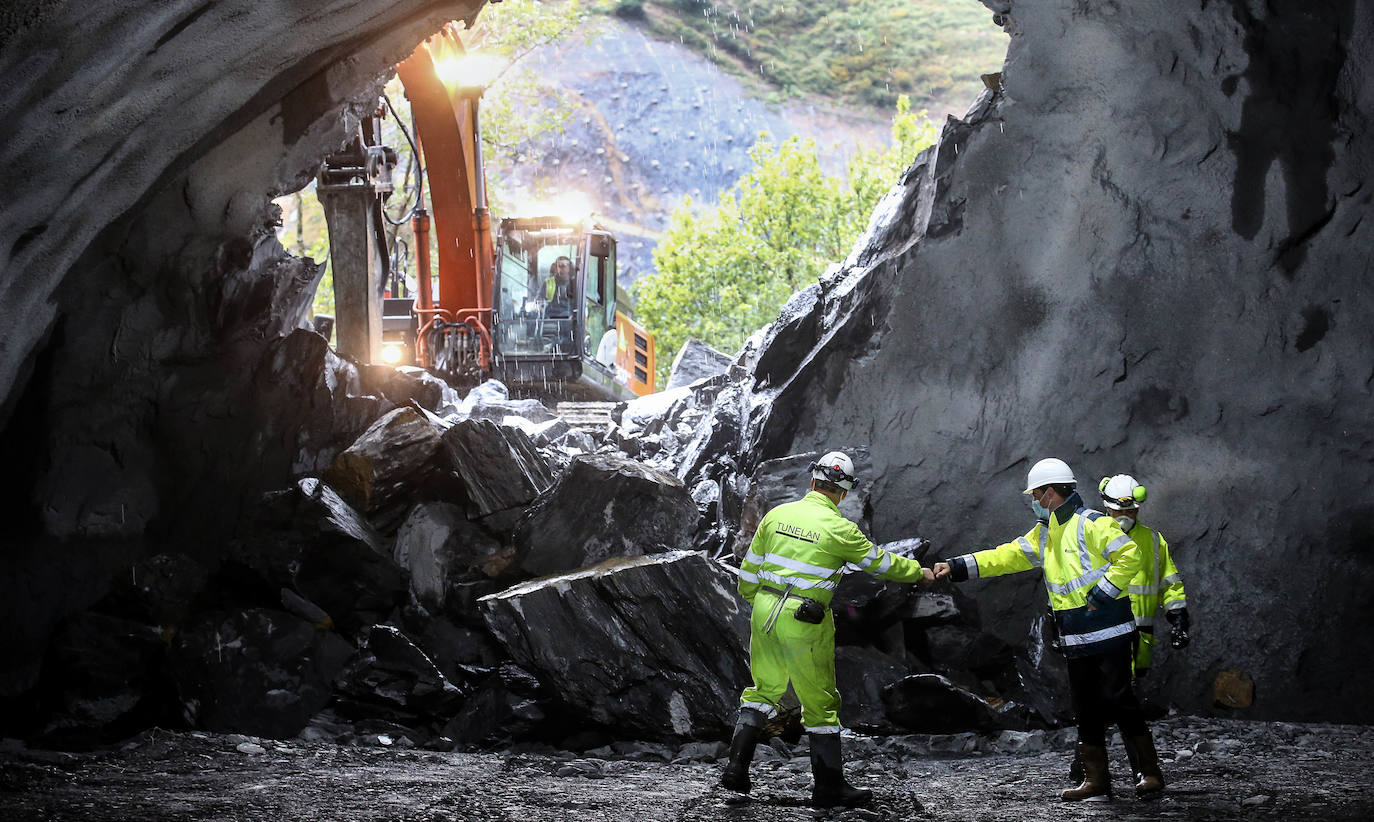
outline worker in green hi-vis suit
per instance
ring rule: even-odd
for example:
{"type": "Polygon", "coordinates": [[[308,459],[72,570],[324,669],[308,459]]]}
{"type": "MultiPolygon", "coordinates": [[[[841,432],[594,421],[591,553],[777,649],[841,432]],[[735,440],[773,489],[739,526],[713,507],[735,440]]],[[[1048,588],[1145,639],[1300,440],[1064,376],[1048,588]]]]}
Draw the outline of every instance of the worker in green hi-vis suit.
{"type": "Polygon", "coordinates": [[[889,580],[907,582],[930,581],[933,573],[914,560],[879,549],[837,507],[856,482],[852,460],[841,452],[830,452],[812,465],[810,492],[800,500],[775,507],[764,516],[739,571],[739,592],[752,605],[750,659],[753,682],[741,695],[741,708],[721,786],[745,794],[750,788],[748,770],[765,721],[777,712],[778,702],[790,682],[802,705],[803,723],[809,735],[814,783],[812,801],[818,807],[859,805],[871,799],[871,792],[853,788],[844,779],[840,746],[840,698],[834,678],[834,623],[829,604],[847,565],[889,580]]]}

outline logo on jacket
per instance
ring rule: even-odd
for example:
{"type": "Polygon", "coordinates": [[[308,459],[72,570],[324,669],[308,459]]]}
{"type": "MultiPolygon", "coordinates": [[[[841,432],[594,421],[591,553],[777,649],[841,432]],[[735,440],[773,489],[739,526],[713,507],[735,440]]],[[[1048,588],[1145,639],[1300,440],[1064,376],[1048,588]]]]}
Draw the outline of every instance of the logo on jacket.
{"type": "Polygon", "coordinates": [[[813,543],[817,543],[820,539],[821,535],[820,533],[784,523],[779,523],[776,527],[775,532],[779,534],[803,541],[813,543]]]}

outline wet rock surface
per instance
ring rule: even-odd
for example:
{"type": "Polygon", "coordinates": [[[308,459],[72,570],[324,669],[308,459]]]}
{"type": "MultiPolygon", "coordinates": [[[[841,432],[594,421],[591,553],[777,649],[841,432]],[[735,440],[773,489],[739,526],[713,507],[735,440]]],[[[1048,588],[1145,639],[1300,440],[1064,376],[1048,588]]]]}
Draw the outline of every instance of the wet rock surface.
{"type": "Polygon", "coordinates": [[[658,820],[678,822],[765,820],[769,822],[1014,819],[1050,822],[1075,817],[1241,820],[1365,820],[1374,809],[1374,733],[1362,727],[1176,718],[1157,724],[1156,737],[1169,787],[1161,799],[1140,802],[1126,788],[1127,764],[1119,742],[1111,747],[1111,766],[1119,797],[1110,804],[1074,807],[1057,799],[1067,782],[1070,739],[1063,733],[845,738],[849,779],[876,794],[869,808],[818,812],[809,808],[810,764],[803,747],[760,747],[751,802],[741,803],[714,786],[724,761],[704,761],[700,743],[681,746],[611,746],[582,751],[525,745],[499,753],[452,753],[399,749],[391,738],[366,748],[220,734],[150,731],[117,747],[79,755],[32,749],[10,740],[0,743],[0,780],[9,819],[21,822],[44,820],[165,820],[245,818],[329,819],[344,822],[397,819],[456,820],[658,820]]]}
{"type": "Polygon", "coordinates": [[[734,593],[734,575],[698,553],[681,551],[652,556],[615,559],[585,570],[531,581],[481,600],[490,629],[520,664],[536,673],[560,699],[589,720],[617,734],[641,738],[721,738],[732,728],[741,684],[748,681],[748,617],[743,601],[734,593]]]}
{"type": "Polygon", "coordinates": [[[514,538],[522,570],[534,576],[556,573],[600,562],[611,557],[640,555],[679,549],[690,545],[698,514],[696,505],[679,479],[619,454],[578,455],[554,487],[527,511],[515,529],[514,538]]]}

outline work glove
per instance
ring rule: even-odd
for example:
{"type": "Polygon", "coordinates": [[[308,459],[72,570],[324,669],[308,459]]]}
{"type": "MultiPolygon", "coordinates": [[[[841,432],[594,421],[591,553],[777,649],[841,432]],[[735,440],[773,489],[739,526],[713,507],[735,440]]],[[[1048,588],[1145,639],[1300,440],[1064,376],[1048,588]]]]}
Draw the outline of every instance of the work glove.
{"type": "Polygon", "coordinates": [[[1179,649],[1187,647],[1190,642],[1189,630],[1190,626],[1190,619],[1186,607],[1174,610],[1166,611],[1166,618],[1173,627],[1170,632],[1170,648],[1179,649]]]}

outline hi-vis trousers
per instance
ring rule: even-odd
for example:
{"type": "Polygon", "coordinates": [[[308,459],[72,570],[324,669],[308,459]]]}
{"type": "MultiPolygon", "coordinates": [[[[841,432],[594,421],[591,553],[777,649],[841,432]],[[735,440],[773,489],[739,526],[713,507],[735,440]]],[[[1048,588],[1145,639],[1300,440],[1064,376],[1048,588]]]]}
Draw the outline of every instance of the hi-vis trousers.
{"type": "Polygon", "coordinates": [[[841,702],[835,679],[834,624],[833,615],[827,605],[824,620],[817,625],[796,620],[794,613],[800,602],[796,595],[787,598],[769,633],[764,634],[764,628],[780,597],[765,588],[755,596],[751,618],[750,662],[753,684],[741,693],[741,707],[757,709],[770,716],[776,713],[779,700],[790,682],[802,705],[802,720],[807,731],[815,733],[838,733],[841,727],[838,714],[841,702]]]}

